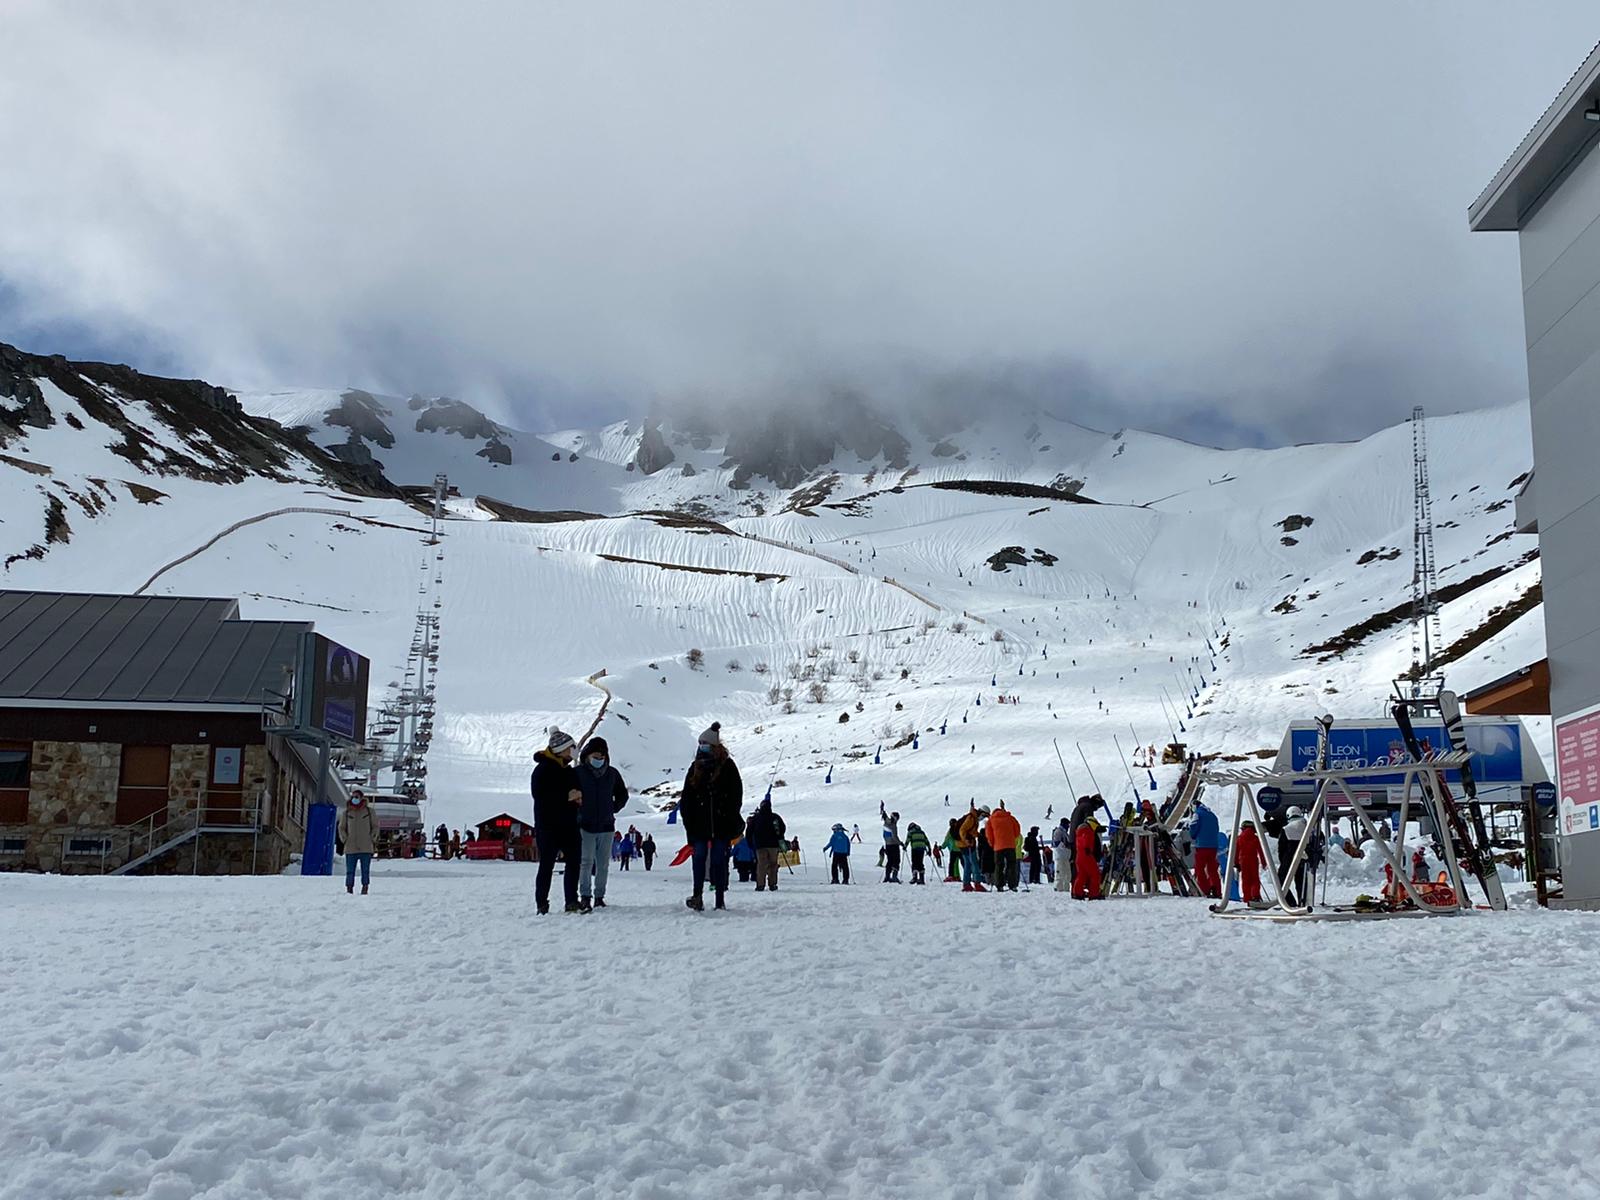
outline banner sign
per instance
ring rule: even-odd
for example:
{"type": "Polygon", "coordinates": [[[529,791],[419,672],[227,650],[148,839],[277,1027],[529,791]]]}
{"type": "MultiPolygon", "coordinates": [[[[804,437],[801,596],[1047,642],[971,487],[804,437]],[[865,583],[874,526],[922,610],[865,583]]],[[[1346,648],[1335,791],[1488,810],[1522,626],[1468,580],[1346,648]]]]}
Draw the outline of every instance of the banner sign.
{"type": "MultiPolygon", "coordinates": [[[[1521,723],[1496,721],[1474,722],[1469,719],[1465,726],[1466,745],[1473,751],[1472,770],[1477,781],[1489,784],[1519,784],[1525,782],[1521,723]]],[[[1334,768],[1355,769],[1408,762],[1410,758],[1398,727],[1391,722],[1369,721],[1342,726],[1336,723],[1330,732],[1329,765],[1334,768]]],[[[1318,730],[1314,727],[1290,729],[1292,770],[1309,769],[1316,761],[1318,730]]],[[[1414,729],[1425,753],[1448,751],[1449,744],[1442,724],[1418,721],[1414,729]]],[[[1405,781],[1402,773],[1370,777],[1361,781],[1364,788],[1401,787],[1405,781]]],[[[1458,785],[1459,771],[1446,771],[1447,783],[1458,785]]],[[[1542,767],[1533,777],[1543,777],[1542,767]]]]}
{"type": "Polygon", "coordinates": [[[367,659],[319,634],[311,633],[303,636],[301,652],[301,670],[295,686],[297,723],[302,727],[356,742],[365,741],[370,664],[367,659]]]}
{"type": "Polygon", "coordinates": [[[1560,827],[1563,834],[1570,835],[1600,830],[1600,705],[1559,719],[1555,722],[1554,735],[1558,782],[1560,827]]]}

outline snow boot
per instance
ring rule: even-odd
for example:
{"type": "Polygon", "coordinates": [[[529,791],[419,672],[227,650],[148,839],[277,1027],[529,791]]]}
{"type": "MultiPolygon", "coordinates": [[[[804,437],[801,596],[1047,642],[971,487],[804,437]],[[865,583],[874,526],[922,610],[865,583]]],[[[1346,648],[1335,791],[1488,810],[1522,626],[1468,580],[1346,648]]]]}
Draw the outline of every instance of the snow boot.
{"type": "Polygon", "coordinates": [[[593,902],[593,907],[597,909],[607,907],[606,903],[603,898],[596,897],[593,902]]]}
{"type": "Polygon", "coordinates": [[[347,887],[347,893],[352,894],[354,893],[354,885],[350,883],[347,887]]]}
{"type": "Polygon", "coordinates": [[[592,912],[592,902],[588,899],[584,898],[580,898],[578,905],[578,911],[582,914],[586,915],[592,912]]]}
{"type": "Polygon", "coordinates": [[[686,899],[685,903],[688,908],[697,912],[704,911],[704,903],[701,893],[697,892],[686,899]]]}
{"type": "Polygon", "coordinates": [[[549,911],[549,907],[548,902],[538,902],[536,908],[536,915],[548,915],[549,911]]]}
{"type": "Polygon", "coordinates": [[[361,888],[361,895],[368,895],[369,886],[367,884],[363,884],[361,888]]]}
{"type": "Polygon", "coordinates": [[[576,914],[581,912],[581,908],[577,902],[573,902],[565,904],[564,909],[564,914],[576,914]]]}
{"type": "Polygon", "coordinates": [[[716,893],[714,906],[716,910],[725,910],[727,906],[725,902],[725,892],[719,889],[716,893]]]}

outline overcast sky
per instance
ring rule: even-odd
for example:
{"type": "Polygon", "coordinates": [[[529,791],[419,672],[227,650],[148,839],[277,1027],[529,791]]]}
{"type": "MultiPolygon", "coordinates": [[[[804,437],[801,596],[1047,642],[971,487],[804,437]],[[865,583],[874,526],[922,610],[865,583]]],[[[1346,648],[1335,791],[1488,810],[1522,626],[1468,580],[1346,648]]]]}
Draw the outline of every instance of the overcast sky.
{"type": "Polygon", "coordinates": [[[1464,211],[1600,36],[1593,0],[1541,0],[1536,19],[1505,3],[871,3],[692,3],[139,0],[119,3],[2,0],[0,21],[0,340],[238,385],[348,385],[460,395],[523,425],[599,423],[671,395],[791,395],[790,381],[901,369],[1020,378],[1092,424],[1136,425],[1229,444],[1356,436],[1404,417],[1415,402],[1438,412],[1520,399],[1526,393],[1515,235],[1468,233],[1464,211]]]}

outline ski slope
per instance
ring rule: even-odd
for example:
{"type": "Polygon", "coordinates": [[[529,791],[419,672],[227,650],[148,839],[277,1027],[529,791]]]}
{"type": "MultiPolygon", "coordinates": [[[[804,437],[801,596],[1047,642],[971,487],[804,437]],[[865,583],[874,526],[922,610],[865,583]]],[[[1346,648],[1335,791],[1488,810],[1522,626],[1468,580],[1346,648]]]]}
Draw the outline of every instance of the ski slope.
{"type": "MultiPolygon", "coordinates": [[[[753,805],[767,790],[805,845],[815,846],[835,821],[871,829],[880,801],[937,831],[970,800],[1007,802],[1029,827],[1074,794],[1097,789],[1113,799],[1171,783],[1176,767],[1132,771],[1133,749],[1178,739],[1198,752],[1249,755],[1277,747],[1287,722],[1327,711],[1349,718],[1376,715],[1410,652],[1403,620],[1322,663],[1302,651],[1410,596],[1410,430],[1400,426],[1354,444],[1224,452],[1133,432],[1077,437],[1085,503],[939,489],[918,478],[886,491],[863,472],[812,506],[702,523],[659,519],[674,494],[618,466],[620,431],[587,444],[594,461],[487,464],[498,498],[556,510],[607,500],[602,520],[496,521],[466,493],[452,505],[440,562],[421,542],[426,521],[404,502],[334,493],[314,478],[221,485],[164,477],[158,503],[119,502],[91,520],[75,513],[72,539],[5,571],[6,586],[131,591],[162,567],[154,592],[243,596],[245,616],[305,619],[373,658],[375,693],[402,671],[417,606],[437,596],[442,630],[427,823],[464,828],[504,810],[526,812],[529,762],[552,724],[580,734],[614,696],[601,728],[635,796],[624,820],[669,837],[657,809],[675,793],[699,730],[719,719],[753,805]],[[545,490],[545,468],[587,469],[596,490],[545,490]],[[986,560],[1007,546],[1021,547],[1027,564],[995,572],[986,560]],[[606,498],[604,472],[632,479],[606,498]],[[499,476],[532,478],[520,493],[499,476]]],[[[1513,407],[1429,420],[1442,584],[1486,576],[1441,612],[1448,642],[1538,582],[1530,538],[1510,537],[1510,497],[1529,460],[1525,410],[1513,407]]],[[[1482,682],[1542,655],[1541,611],[1535,606],[1446,670],[1458,689],[1482,682]]],[[[59,424],[5,451],[83,477],[129,465],[96,457],[92,436],[59,424]]],[[[1028,438],[993,434],[996,457],[959,463],[969,480],[1016,478],[1028,438]]],[[[396,440],[411,454],[468,440],[436,431],[396,440]]],[[[443,462],[414,459],[415,483],[464,468],[459,454],[443,462]]],[[[280,403],[280,419],[307,418],[332,392],[280,403]]],[[[8,487],[36,489],[57,482],[0,465],[8,487]]]]}

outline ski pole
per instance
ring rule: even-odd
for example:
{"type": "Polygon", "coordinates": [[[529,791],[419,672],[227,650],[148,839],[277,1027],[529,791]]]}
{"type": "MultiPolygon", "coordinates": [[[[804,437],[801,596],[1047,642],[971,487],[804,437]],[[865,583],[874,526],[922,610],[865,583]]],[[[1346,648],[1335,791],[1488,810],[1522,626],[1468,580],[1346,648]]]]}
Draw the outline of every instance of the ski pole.
{"type": "Polygon", "coordinates": [[[1063,757],[1056,739],[1052,738],[1052,744],[1055,749],[1059,762],[1068,786],[1069,792],[1075,799],[1076,793],[1070,781],[1070,775],[1065,766],[1063,757]]]}
{"type": "Polygon", "coordinates": [[[1137,786],[1133,779],[1126,755],[1121,749],[1117,735],[1113,734],[1114,744],[1118,751],[1119,757],[1122,760],[1136,805],[1141,797],[1137,786]]]}

